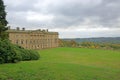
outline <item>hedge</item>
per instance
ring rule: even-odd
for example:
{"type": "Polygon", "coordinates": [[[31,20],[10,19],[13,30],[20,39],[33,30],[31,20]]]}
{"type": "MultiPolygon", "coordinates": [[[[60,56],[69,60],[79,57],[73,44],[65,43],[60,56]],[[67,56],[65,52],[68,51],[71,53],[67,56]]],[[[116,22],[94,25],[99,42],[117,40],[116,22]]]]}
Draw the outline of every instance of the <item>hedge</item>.
{"type": "Polygon", "coordinates": [[[0,40],[0,64],[5,63],[15,63],[20,61],[33,60],[38,60],[40,57],[39,53],[36,51],[32,50],[28,50],[16,45],[10,43],[10,41],[6,40],[0,40]]]}

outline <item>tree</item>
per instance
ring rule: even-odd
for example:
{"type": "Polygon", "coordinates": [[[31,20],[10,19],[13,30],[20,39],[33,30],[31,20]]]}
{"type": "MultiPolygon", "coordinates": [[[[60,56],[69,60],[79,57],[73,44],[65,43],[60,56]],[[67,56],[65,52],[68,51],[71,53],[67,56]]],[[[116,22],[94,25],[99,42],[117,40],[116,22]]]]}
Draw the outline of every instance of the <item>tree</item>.
{"type": "Polygon", "coordinates": [[[0,0],[0,38],[3,39],[5,38],[7,34],[5,32],[7,29],[7,27],[6,27],[8,23],[6,19],[6,17],[5,6],[3,0],[0,0]]]}

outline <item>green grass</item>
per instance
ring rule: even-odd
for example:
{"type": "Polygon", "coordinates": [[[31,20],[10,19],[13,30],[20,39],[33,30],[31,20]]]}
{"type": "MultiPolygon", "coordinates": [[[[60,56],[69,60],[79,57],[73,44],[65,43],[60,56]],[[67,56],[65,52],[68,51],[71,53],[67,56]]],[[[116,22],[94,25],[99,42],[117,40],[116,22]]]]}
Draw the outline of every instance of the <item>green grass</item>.
{"type": "Polygon", "coordinates": [[[104,50],[94,49],[76,48],[55,48],[53,49],[39,50],[41,56],[40,60],[34,61],[25,61],[14,64],[0,64],[0,80],[120,80],[120,51],[104,50]]]}

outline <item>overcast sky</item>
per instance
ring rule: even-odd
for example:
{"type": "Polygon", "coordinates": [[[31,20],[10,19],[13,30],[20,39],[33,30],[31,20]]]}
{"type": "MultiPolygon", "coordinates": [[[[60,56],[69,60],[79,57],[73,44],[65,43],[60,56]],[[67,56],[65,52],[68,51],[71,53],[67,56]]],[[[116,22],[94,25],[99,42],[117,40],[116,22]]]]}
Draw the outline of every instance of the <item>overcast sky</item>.
{"type": "Polygon", "coordinates": [[[6,4],[7,19],[9,23],[10,26],[12,26],[12,28],[20,27],[20,28],[24,27],[27,29],[49,29],[50,31],[54,31],[59,32],[60,38],[77,38],[96,37],[120,37],[120,0],[4,0],[5,6],[6,4]]]}

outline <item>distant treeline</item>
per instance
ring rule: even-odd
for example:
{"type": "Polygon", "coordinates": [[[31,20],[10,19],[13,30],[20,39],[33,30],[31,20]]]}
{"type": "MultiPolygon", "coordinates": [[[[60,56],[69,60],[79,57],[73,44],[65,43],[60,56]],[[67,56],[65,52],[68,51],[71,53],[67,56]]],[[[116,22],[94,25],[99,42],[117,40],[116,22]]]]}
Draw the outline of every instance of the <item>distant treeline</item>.
{"type": "Polygon", "coordinates": [[[70,38],[72,39],[69,38],[61,39],[67,41],[73,40],[77,42],[78,43],[85,42],[89,42],[102,43],[119,43],[120,45],[120,37],[100,37],[96,38],[70,38]]]}
{"type": "Polygon", "coordinates": [[[59,40],[59,46],[62,47],[73,47],[86,48],[94,48],[103,49],[116,50],[120,50],[120,43],[113,43],[103,42],[105,43],[101,42],[102,43],[98,42],[100,43],[94,42],[89,42],[91,41],[88,42],[86,41],[79,43],[74,40],[59,40]]]}
{"type": "Polygon", "coordinates": [[[79,44],[79,47],[90,48],[94,48],[103,49],[116,50],[120,50],[120,44],[110,43],[102,43],[88,42],[83,42],[79,44]]]}
{"type": "Polygon", "coordinates": [[[75,41],[73,40],[67,41],[59,39],[59,47],[78,47],[80,45],[75,41]]]}

